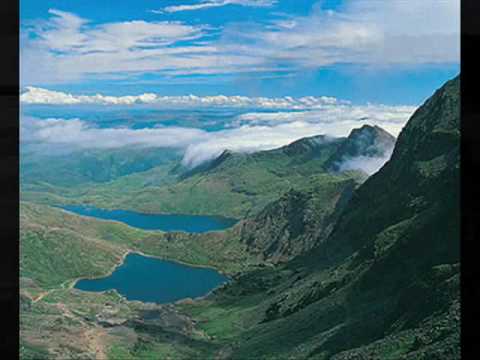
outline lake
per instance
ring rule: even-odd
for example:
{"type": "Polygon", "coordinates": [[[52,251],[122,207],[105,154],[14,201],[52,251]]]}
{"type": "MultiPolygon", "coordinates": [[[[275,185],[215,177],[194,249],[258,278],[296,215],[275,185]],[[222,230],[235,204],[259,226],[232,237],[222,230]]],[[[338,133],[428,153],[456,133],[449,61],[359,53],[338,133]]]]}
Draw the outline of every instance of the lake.
{"type": "Polygon", "coordinates": [[[129,300],[136,300],[144,302],[169,303],[182,299],[200,297],[205,295],[215,288],[228,281],[227,277],[212,269],[188,266],[178,263],[145,256],[135,253],[129,253],[125,258],[123,264],[116,268],[112,274],[106,277],[97,279],[84,279],[77,281],[74,287],[79,290],[98,292],[114,289],[129,300]]]}
{"type": "Polygon", "coordinates": [[[195,233],[224,230],[234,225],[238,221],[235,219],[213,216],[208,216],[160,214],[146,214],[124,210],[111,210],[101,209],[90,206],[67,205],[60,208],[80,215],[94,217],[99,219],[120,221],[134,227],[140,228],[146,230],[159,230],[167,232],[180,231],[195,233]]]}

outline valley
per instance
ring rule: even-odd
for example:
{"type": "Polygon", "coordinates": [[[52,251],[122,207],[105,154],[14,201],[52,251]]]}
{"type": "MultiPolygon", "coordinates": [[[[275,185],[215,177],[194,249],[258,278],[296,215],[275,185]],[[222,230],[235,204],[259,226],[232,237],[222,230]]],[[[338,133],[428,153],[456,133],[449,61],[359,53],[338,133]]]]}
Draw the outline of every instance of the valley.
{"type": "MultiPolygon", "coordinates": [[[[21,199],[49,205],[91,205],[106,209],[118,209],[157,214],[179,214],[208,215],[241,218],[256,214],[269,203],[277,199],[292,188],[301,189],[308,186],[312,182],[311,177],[320,174],[330,175],[333,179],[336,174],[330,167],[335,163],[361,156],[369,156],[374,159],[384,157],[386,153],[392,150],[395,141],[394,137],[377,128],[365,126],[362,130],[365,140],[354,133],[348,138],[328,138],[324,136],[303,139],[278,149],[247,154],[226,151],[216,158],[194,169],[184,168],[178,158],[173,159],[167,158],[162,166],[156,166],[144,171],[139,171],[106,181],[95,181],[95,177],[84,181],[77,181],[67,185],[64,181],[56,181],[49,178],[52,166],[58,166],[58,162],[40,159],[25,172],[21,187],[21,199]]],[[[81,152],[73,154],[66,160],[60,163],[63,169],[70,169],[73,177],[78,178],[77,172],[86,173],[78,164],[86,155],[81,152]]],[[[360,182],[366,178],[366,174],[359,168],[345,171],[341,176],[349,176],[360,182]]],[[[129,157],[135,159],[147,150],[133,150],[129,157]]],[[[109,166],[114,170],[118,167],[113,160],[109,166]]],[[[163,153],[162,148],[149,151],[163,153]]],[[[119,156],[113,149],[111,156],[119,156]]]]}
{"type": "Polygon", "coordinates": [[[185,167],[178,152],[143,148],[128,151],[112,150],[96,153],[78,152],[58,160],[31,158],[26,154],[21,170],[20,240],[21,359],[77,358],[82,359],[392,359],[460,359],[459,246],[459,76],[442,86],[411,117],[397,139],[379,127],[366,125],[351,131],[348,137],[333,138],[322,135],[304,138],[277,149],[246,153],[227,151],[194,169],[185,167]],[[165,304],[129,300],[115,291],[94,292],[78,290],[74,285],[80,278],[101,278],[112,274],[131,252],[217,271],[232,279],[202,298],[186,298],[165,304]],[[102,219],[78,215],[57,207],[94,206],[100,212],[126,211],[159,215],[218,216],[236,221],[194,229],[148,229],[108,215],[102,219]],[[381,164],[371,176],[371,164],[381,164]]]}

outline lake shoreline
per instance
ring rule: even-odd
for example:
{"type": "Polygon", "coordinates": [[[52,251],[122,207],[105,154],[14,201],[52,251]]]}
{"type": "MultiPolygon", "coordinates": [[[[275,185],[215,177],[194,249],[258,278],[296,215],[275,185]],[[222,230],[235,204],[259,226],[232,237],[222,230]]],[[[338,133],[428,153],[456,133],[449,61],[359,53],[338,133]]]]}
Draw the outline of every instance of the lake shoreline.
{"type": "MultiPolygon", "coordinates": [[[[82,202],[70,201],[60,201],[56,202],[44,203],[45,205],[61,209],[64,207],[72,206],[85,207],[94,207],[100,209],[109,211],[120,210],[134,212],[144,215],[167,215],[190,216],[198,216],[213,217],[223,219],[230,219],[239,221],[245,218],[243,216],[235,215],[231,215],[229,216],[212,213],[177,213],[158,211],[149,211],[127,206],[122,208],[115,206],[111,206],[103,204],[99,205],[91,204],[86,204],[82,202]]],[[[31,201],[29,200],[20,200],[23,201],[31,201]]]]}
{"type": "Polygon", "coordinates": [[[92,205],[75,204],[57,205],[55,207],[71,214],[95,219],[99,221],[110,221],[128,226],[134,229],[151,232],[170,233],[199,234],[204,234],[212,232],[221,232],[226,231],[236,225],[241,219],[217,215],[200,215],[188,214],[166,213],[147,213],[123,209],[100,208],[92,205]],[[187,222],[201,220],[210,222],[207,227],[200,230],[194,230],[195,226],[187,230],[180,229],[183,225],[179,225],[179,229],[168,229],[165,224],[161,223],[166,219],[161,219],[162,217],[171,218],[174,222],[176,218],[187,217],[187,222]],[[145,224],[139,224],[138,221],[145,221],[145,219],[138,219],[138,216],[145,218],[151,218],[158,217],[159,226],[155,228],[145,226],[145,224]],[[117,214],[120,216],[131,216],[134,221],[125,221],[114,214],[115,212],[124,214],[117,214]],[[113,217],[108,217],[88,213],[89,210],[101,213],[108,213],[113,217]]]}
{"type": "Polygon", "coordinates": [[[179,302],[191,300],[192,301],[199,301],[203,300],[212,294],[216,290],[224,286],[232,281],[231,277],[223,271],[212,266],[207,265],[191,264],[177,260],[165,258],[157,255],[146,254],[139,250],[133,249],[127,249],[122,255],[119,262],[114,265],[106,274],[98,276],[80,277],[74,279],[69,282],[67,289],[85,292],[105,293],[109,291],[113,291],[124,300],[130,302],[153,303],[159,305],[174,305],[179,302]],[[95,280],[105,278],[110,276],[121,266],[125,263],[125,259],[130,254],[136,254],[147,258],[151,258],[180,265],[187,266],[193,268],[200,268],[213,270],[225,277],[226,281],[210,290],[206,294],[194,298],[188,297],[183,298],[173,301],[163,303],[159,303],[150,301],[130,300],[125,296],[120,293],[114,288],[101,291],[92,291],[75,288],[75,285],[82,280],[95,280]]]}

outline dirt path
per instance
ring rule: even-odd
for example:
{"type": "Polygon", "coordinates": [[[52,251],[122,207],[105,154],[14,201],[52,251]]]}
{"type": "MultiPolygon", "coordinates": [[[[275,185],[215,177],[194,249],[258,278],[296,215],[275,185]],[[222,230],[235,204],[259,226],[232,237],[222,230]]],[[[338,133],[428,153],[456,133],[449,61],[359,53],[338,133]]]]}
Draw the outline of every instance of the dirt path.
{"type": "Polygon", "coordinates": [[[52,289],[52,290],[45,291],[40,293],[38,296],[31,298],[33,304],[34,303],[35,303],[43,299],[44,297],[56,289],[52,289]]]}
{"type": "Polygon", "coordinates": [[[99,327],[96,327],[85,331],[84,336],[88,342],[88,346],[95,354],[95,358],[98,360],[106,360],[107,358],[105,339],[106,339],[108,334],[104,329],[99,327]]]}

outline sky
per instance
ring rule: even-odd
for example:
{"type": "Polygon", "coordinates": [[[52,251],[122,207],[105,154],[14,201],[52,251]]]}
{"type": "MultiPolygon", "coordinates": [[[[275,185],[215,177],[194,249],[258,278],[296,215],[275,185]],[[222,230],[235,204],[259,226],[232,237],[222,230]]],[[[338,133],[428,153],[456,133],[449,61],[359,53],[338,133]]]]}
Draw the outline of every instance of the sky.
{"type": "MultiPolygon", "coordinates": [[[[243,130],[252,134],[263,129],[273,137],[281,130],[297,134],[278,142],[263,136],[266,147],[318,132],[346,135],[354,125],[364,122],[386,125],[396,136],[413,111],[447,80],[459,73],[460,48],[459,29],[460,17],[459,0],[358,0],[354,1],[338,0],[138,0],[132,1],[94,0],[22,0],[20,5],[21,17],[20,76],[22,113],[31,121],[53,117],[56,122],[42,122],[43,129],[63,126],[61,121],[76,120],[76,131],[98,130],[91,117],[93,110],[130,113],[136,108],[148,114],[163,112],[177,118],[180,110],[219,109],[235,109],[234,113],[216,128],[222,146],[234,146],[235,141],[224,132],[243,130]]],[[[149,124],[149,131],[173,130],[180,132],[208,131],[208,117],[194,117],[193,123],[149,124]]],[[[59,141],[72,127],[64,126],[54,140],[45,135],[34,141],[59,141]]],[[[65,137],[74,143],[75,137],[65,137]]]]}
{"type": "Polygon", "coordinates": [[[459,0],[395,0],[389,1],[367,0],[350,1],[228,0],[142,0],[128,1],[94,0],[21,0],[21,85],[88,94],[103,93],[122,95],[156,92],[165,95],[189,95],[300,96],[333,96],[359,103],[372,102],[417,104],[429,96],[432,90],[459,72],[459,0]]]}

